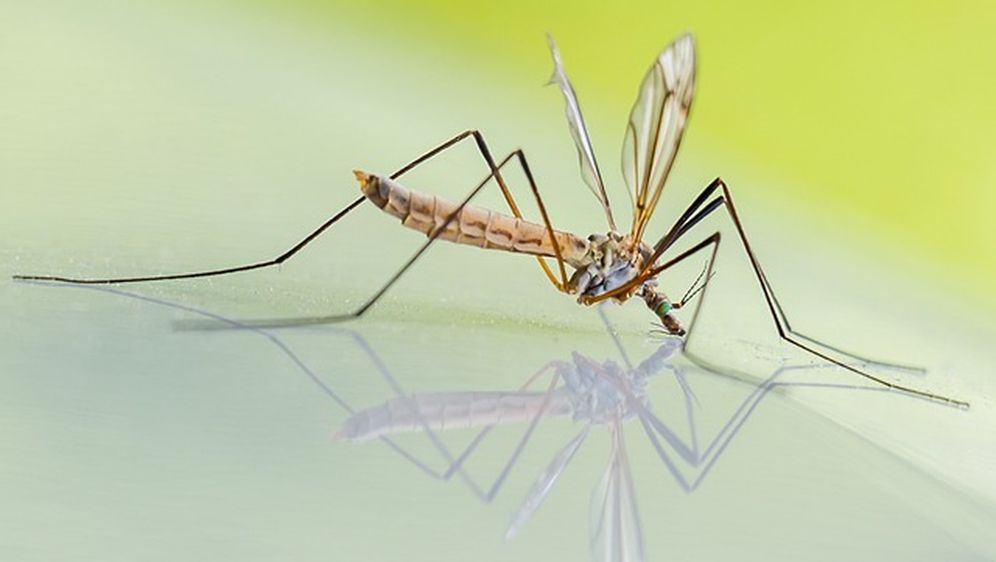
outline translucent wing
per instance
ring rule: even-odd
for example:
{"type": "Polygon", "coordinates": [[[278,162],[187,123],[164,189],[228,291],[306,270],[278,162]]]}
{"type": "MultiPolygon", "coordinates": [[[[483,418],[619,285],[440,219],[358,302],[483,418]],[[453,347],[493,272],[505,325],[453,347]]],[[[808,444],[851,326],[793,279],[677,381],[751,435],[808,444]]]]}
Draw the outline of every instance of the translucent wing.
{"type": "Polygon", "coordinates": [[[600,562],[635,562],[644,560],[643,537],[629,462],[626,452],[621,425],[618,419],[611,425],[611,435],[612,439],[609,463],[597,489],[593,493],[591,500],[591,546],[592,558],[600,562]]]}
{"type": "Polygon", "coordinates": [[[547,468],[535,482],[526,499],[514,516],[505,536],[506,540],[510,540],[516,536],[544,500],[588,435],[591,425],[589,424],[584,427],[568,444],[559,451],[547,468]]]}
{"type": "Polygon", "coordinates": [[[586,127],[575,92],[563,68],[561,59],[552,35],[546,34],[554,63],[554,70],[549,83],[558,85],[565,99],[565,110],[571,133],[578,152],[579,164],[583,180],[601,204],[605,213],[610,229],[615,231],[616,227],[609,202],[586,127]]]}
{"type": "Polygon", "coordinates": [[[695,60],[693,37],[686,33],[663,50],[648,70],[641,84],[638,96],[632,108],[623,144],[622,159],[623,174],[632,196],[634,208],[634,216],[631,234],[634,240],[641,240],[647,223],[655,208],[676,154],[689,113],[694,89],[695,60]]]}

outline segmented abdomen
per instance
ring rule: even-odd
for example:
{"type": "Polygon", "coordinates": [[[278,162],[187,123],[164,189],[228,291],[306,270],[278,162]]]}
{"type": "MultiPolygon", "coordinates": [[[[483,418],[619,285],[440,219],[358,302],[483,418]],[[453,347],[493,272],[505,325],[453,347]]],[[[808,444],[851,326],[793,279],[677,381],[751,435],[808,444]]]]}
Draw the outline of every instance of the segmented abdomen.
{"type": "Polygon", "coordinates": [[[570,415],[574,410],[565,392],[555,392],[551,398],[543,392],[468,391],[416,394],[389,400],[382,404],[355,413],[348,418],[336,435],[337,439],[349,441],[361,441],[395,433],[420,432],[427,428],[433,431],[461,428],[473,428],[513,421],[521,421],[531,419],[539,413],[545,401],[550,398],[543,415],[550,416],[570,415]]]}
{"type": "MultiPolygon", "coordinates": [[[[437,237],[442,239],[471,246],[552,257],[556,255],[545,226],[480,207],[467,204],[437,237]]],[[[400,219],[403,225],[428,235],[438,230],[460,205],[442,197],[409,189],[390,179],[357,171],[356,176],[366,197],[384,211],[400,219]]],[[[555,230],[554,235],[565,261],[575,267],[583,265],[588,246],[587,241],[571,233],[555,230]]]]}

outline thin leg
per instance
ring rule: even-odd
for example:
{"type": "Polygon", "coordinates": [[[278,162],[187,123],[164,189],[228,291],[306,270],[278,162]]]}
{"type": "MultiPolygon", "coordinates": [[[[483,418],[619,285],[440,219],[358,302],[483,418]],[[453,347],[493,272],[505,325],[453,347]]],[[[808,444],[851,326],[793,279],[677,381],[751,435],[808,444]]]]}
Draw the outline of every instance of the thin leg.
{"type": "MultiPolygon", "coordinates": [[[[263,330],[244,325],[239,321],[199,308],[107,287],[85,287],[85,290],[98,291],[113,295],[195,314],[217,322],[225,323],[237,328],[243,328],[255,333],[271,343],[298,370],[343,410],[352,416],[357,411],[342,397],[286,343],[277,336],[263,330]]],[[[348,330],[337,333],[344,336],[350,336],[358,344],[390,386],[401,396],[406,396],[386,365],[374,349],[361,334],[348,330]]],[[[377,438],[400,456],[430,477],[439,480],[450,480],[452,473],[443,474],[430,467],[430,463],[424,461],[388,436],[383,435],[377,438]]],[[[459,469],[461,477],[471,490],[477,491],[479,495],[484,496],[470,475],[459,469]]],[[[445,447],[440,445],[439,452],[449,463],[452,458],[445,447]]]]}
{"type": "MultiPolygon", "coordinates": [[[[539,191],[530,167],[522,149],[517,149],[510,155],[516,157],[530,185],[531,190],[536,201],[552,244],[557,262],[560,275],[560,281],[557,280],[555,275],[543,257],[537,256],[537,261],[549,280],[559,291],[566,292],[568,279],[561,250],[557,242],[549,216],[539,191]]],[[[517,204],[500,171],[501,166],[496,164],[489,148],[481,133],[475,130],[464,133],[473,135],[478,148],[487,163],[501,190],[505,200],[514,216],[521,219],[523,216],[517,204]]]]}
{"type": "Polygon", "coordinates": [[[553,246],[558,265],[561,281],[557,281],[556,277],[543,257],[537,256],[537,261],[552,284],[560,291],[566,291],[568,279],[560,247],[557,243],[549,216],[540,194],[530,167],[522,149],[515,150],[510,157],[505,159],[501,165],[496,164],[493,156],[482,134],[476,130],[468,130],[455,137],[434,151],[422,156],[392,175],[390,179],[395,179],[412,168],[430,158],[440,151],[470,136],[474,138],[477,148],[488,165],[491,174],[495,179],[512,214],[517,218],[524,218],[500,170],[503,164],[512,156],[516,157],[529,183],[553,246]]]}
{"type": "MultiPolygon", "coordinates": [[[[760,265],[751,247],[735,208],[729,188],[721,179],[717,178],[705,191],[710,193],[718,188],[722,189],[722,205],[726,208],[746,252],[753,270],[763,293],[766,303],[780,338],[808,353],[888,388],[966,408],[970,405],[966,402],[896,384],[863,371],[834,358],[804,342],[815,340],[797,334],[789,329],[784,321],[784,315],[760,265]]],[[[707,270],[707,278],[711,276],[720,240],[718,231],[694,247],[662,265],[649,270],[643,278],[652,277],[701,250],[710,244],[714,245],[707,270]]],[[[690,359],[704,366],[711,365],[688,350],[688,345],[708,289],[706,285],[702,291],[701,303],[694,312],[683,349],[690,359]]],[[[840,352],[860,361],[865,359],[850,353],[840,352]]],[[[836,352],[837,348],[824,346],[836,352]]]]}
{"type": "Polygon", "coordinates": [[[626,367],[627,372],[632,372],[634,369],[634,365],[628,354],[623,346],[621,341],[615,329],[609,319],[604,310],[604,305],[599,305],[597,309],[603,324],[611,338],[626,367]]]}
{"type": "MultiPolygon", "coordinates": [[[[433,234],[430,238],[374,296],[352,313],[322,317],[266,321],[253,325],[257,327],[271,327],[328,323],[359,317],[375,303],[428,248],[432,243],[469,201],[475,196],[493,176],[496,180],[510,209],[516,218],[523,217],[499,170],[515,156],[524,171],[540,210],[554,249],[561,277],[559,282],[542,256],[536,258],[547,277],[558,290],[566,291],[567,276],[562,256],[546,209],[523,151],[519,148],[503,160],[500,165],[496,163],[481,133],[476,130],[467,130],[432,149],[390,175],[390,179],[396,179],[433,157],[469,137],[473,137],[476,145],[489,167],[490,173],[471,193],[433,234]]],[[[215,276],[253,270],[282,264],[338,221],[365,201],[365,197],[360,197],[331,218],[287,251],[272,260],[226,268],[187,273],[119,278],[92,279],[42,275],[13,275],[14,280],[52,281],[76,284],[114,284],[185,279],[215,276]]]]}
{"type": "MultiPolygon", "coordinates": [[[[270,328],[300,326],[336,323],[359,318],[371,308],[408,270],[432,245],[471,200],[479,194],[492,178],[497,178],[501,169],[505,166],[517,155],[513,152],[507,156],[458,204],[456,208],[429,236],[427,241],[365,302],[351,312],[324,316],[312,317],[261,320],[246,323],[256,328],[270,328]]],[[[510,205],[514,205],[514,200],[510,199],[510,205]]],[[[486,157],[490,161],[490,152],[486,157]]],[[[519,212],[516,207],[513,212],[519,212]]]]}
{"type": "Polygon", "coordinates": [[[537,260],[545,274],[554,286],[561,292],[567,292],[568,278],[561,250],[557,242],[549,216],[524,153],[522,149],[518,149],[512,154],[516,155],[529,183],[551,240],[557,262],[560,275],[559,283],[543,257],[537,256],[537,260]]]}
{"type": "MultiPolygon", "coordinates": [[[[781,338],[798,347],[812,354],[889,388],[899,390],[967,408],[969,403],[891,383],[832,358],[827,354],[815,349],[801,340],[816,344],[846,356],[862,361],[882,364],[881,362],[871,361],[792,330],[789,322],[748,240],[744,229],[735,207],[730,188],[719,178],[713,181],[722,187],[724,204],[733,223],[763,292],[771,315],[781,338]]],[[[921,368],[914,368],[899,366],[911,370],[924,370],[921,368]]]]}
{"type": "MultiPolygon", "coordinates": [[[[452,473],[458,470],[462,470],[462,466],[467,459],[498,424],[490,424],[485,426],[478,432],[470,443],[451,464],[444,476],[448,478],[452,473]]],[[[540,376],[552,369],[561,368],[563,363],[556,360],[549,362],[531,375],[516,391],[523,392],[529,389],[540,376]]],[[[544,403],[549,402],[545,398],[544,403]]],[[[481,498],[485,498],[484,493],[481,498]]]]}
{"type": "MultiPolygon", "coordinates": [[[[288,250],[273,259],[239,266],[187,273],[117,278],[92,279],[45,275],[13,275],[14,280],[49,281],[77,284],[100,285],[172,280],[208,277],[248,271],[278,265],[288,260],[347,214],[364,202],[366,198],[361,196],[325,222],[288,250]]],[[[424,162],[472,135],[476,138],[491,168],[494,169],[494,164],[477,131],[464,131],[420,156],[391,175],[392,180],[397,178],[424,162]]]]}
{"type": "MultiPolygon", "coordinates": [[[[683,235],[718,208],[725,206],[729,197],[722,195],[716,197],[703,207],[706,201],[722,186],[725,194],[727,193],[725,184],[718,178],[706,187],[655,246],[655,251],[648,263],[653,263],[683,235]]],[[[794,330],[762,270],[760,274],[764,280],[766,298],[770,298],[787,333],[859,362],[917,373],[924,373],[927,371],[922,367],[899,364],[877,360],[848,351],[794,330]]],[[[753,266],[756,261],[759,270],[760,266],[750,249],[749,254],[753,266]]],[[[741,232],[745,245],[749,247],[746,237],[741,232]]],[[[640,282],[648,276],[640,276],[640,282]]]]}
{"type": "Polygon", "coordinates": [[[492,484],[488,491],[487,498],[489,502],[497,495],[530,439],[539,423],[546,413],[558,384],[561,378],[561,374],[555,370],[543,399],[544,400],[517,444],[512,454],[506,462],[501,471],[492,484]]]}
{"type": "MultiPolygon", "coordinates": [[[[492,177],[496,180],[511,211],[516,218],[522,218],[522,214],[517,205],[501,173],[501,169],[510,162],[512,158],[516,158],[526,176],[538,205],[553,246],[562,281],[558,282],[544,259],[538,255],[536,259],[551,282],[559,290],[565,292],[568,280],[561,251],[558,244],[545,206],[540,195],[534,178],[523,151],[518,148],[497,164],[481,133],[475,129],[463,133],[445,145],[444,148],[470,135],[474,137],[477,146],[490,169],[489,173],[471,192],[430,236],[419,250],[369,299],[352,313],[305,319],[301,321],[292,321],[295,325],[303,323],[312,324],[337,322],[360,317],[376,303],[390,288],[421,256],[460,213],[465,206],[479,193],[492,177]]],[[[432,156],[422,157],[414,163],[400,170],[397,175],[406,172],[414,166],[432,156]]]]}
{"type": "Polygon", "coordinates": [[[60,276],[38,275],[14,275],[12,279],[31,281],[50,281],[74,284],[103,285],[157,281],[186,279],[215,276],[259,269],[281,264],[290,258],[343,217],[365,201],[365,197],[359,197],[338,213],[332,217],[291,248],[276,258],[261,262],[225,268],[195,272],[150,276],[143,276],[116,278],[76,278],[60,276]]]}

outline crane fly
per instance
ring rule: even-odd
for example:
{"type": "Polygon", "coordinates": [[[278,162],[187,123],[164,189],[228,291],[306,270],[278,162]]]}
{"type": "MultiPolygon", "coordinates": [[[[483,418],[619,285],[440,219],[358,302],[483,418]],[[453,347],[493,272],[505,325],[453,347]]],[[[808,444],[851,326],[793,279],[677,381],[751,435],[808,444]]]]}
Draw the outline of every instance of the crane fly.
{"type": "MultiPolygon", "coordinates": [[[[653,245],[644,240],[647,226],[658,203],[676,156],[689,115],[694,92],[696,60],[693,36],[685,33],[673,41],[655,58],[643,78],[626,127],[622,151],[622,169],[634,212],[629,230],[619,230],[578,101],[552,36],[547,37],[555,68],[550,82],[558,86],[564,98],[569,129],[578,152],[582,180],[603,208],[608,229],[585,237],[553,227],[523,149],[517,149],[497,161],[479,130],[467,130],[428,151],[390,175],[353,171],[363,194],[277,258],[239,266],[179,274],[96,279],[43,275],[15,275],[14,279],[85,284],[117,284],[207,277],[247,271],[281,264],[367,200],[409,228],[425,234],[429,239],[369,298],[350,313],[258,323],[262,327],[336,322],[360,317],[374,305],[436,240],[534,256],[555,290],[576,297],[579,304],[590,305],[609,299],[621,303],[635,297],[643,301],[668,335],[684,337],[683,350],[688,357],[706,367],[709,363],[693,354],[686,346],[691,335],[675,313],[697,295],[704,301],[721,239],[718,230],[671,259],[663,260],[664,253],[715,210],[725,209],[741,242],[780,338],[805,352],[887,388],[966,408],[967,402],[893,383],[834,357],[838,355],[867,364],[892,365],[867,359],[798,332],[791,326],[749,242],[728,185],[718,177],[705,187],[673,224],[653,245]],[[487,176],[460,202],[405,187],[399,179],[414,168],[465,140],[473,140],[489,170],[487,176]],[[669,268],[703,251],[710,252],[705,270],[680,299],[674,301],[658,288],[657,277],[669,268]],[[541,223],[525,220],[501,172],[509,164],[518,164],[526,177],[542,218],[541,223]],[[498,184],[511,215],[471,204],[471,201],[492,179],[498,184]],[[549,266],[548,258],[556,259],[556,268],[549,266]]],[[[701,308],[696,308],[689,326],[693,326],[701,308]]]]}

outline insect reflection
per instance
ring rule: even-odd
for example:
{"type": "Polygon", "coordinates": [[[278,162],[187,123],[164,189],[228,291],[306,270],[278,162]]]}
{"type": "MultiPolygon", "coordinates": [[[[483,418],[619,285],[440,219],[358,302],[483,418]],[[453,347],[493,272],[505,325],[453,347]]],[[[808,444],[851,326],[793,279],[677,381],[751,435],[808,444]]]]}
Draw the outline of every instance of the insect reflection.
{"type": "Polygon", "coordinates": [[[789,371],[819,370],[825,366],[781,365],[755,385],[711,439],[705,444],[700,443],[695,414],[697,400],[688,382],[686,369],[669,361],[681,342],[676,338],[666,338],[650,356],[634,366],[606,319],[606,327],[623,360],[597,361],[576,351],[569,360],[553,360],[532,375],[520,389],[508,391],[465,391],[404,394],[394,382],[395,396],[382,403],[350,415],[336,435],[341,440],[356,442],[410,432],[426,433],[451,461],[444,479],[457,472],[496,426],[524,422],[528,424],[520,440],[492,483],[487,487],[472,486],[481,498],[490,502],[498,493],[543,418],[570,417],[580,429],[553,457],[515,512],[505,534],[507,540],[516,536],[553,490],[555,485],[592,431],[603,427],[610,439],[609,461],[590,498],[590,548],[594,560],[644,560],[644,540],[626,442],[625,422],[636,419],[654,452],[678,485],[688,493],[697,489],[762,399],[775,388],[790,386],[820,386],[889,391],[885,388],[780,381],[789,371]],[[683,393],[690,439],[679,437],[680,432],[655,415],[647,391],[652,378],[669,372],[683,393]],[[449,429],[481,428],[469,445],[458,454],[450,453],[436,434],[449,429]],[[527,389],[546,374],[551,378],[545,391],[532,391],[527,389]]]}
{"type": "Polygon", "coordinates": [[[391,397],[379,405],[358,411],[335,387],[335,379],[310,367],[283,338],[270,331],[191,306],[108,288],[88,289],[180,310],[223,323],[260,337],[348,415],[336,435],[344,441],[376,440],[433,480],[460,480],[477,498],[490,503],[498,494],[543,419],[569,416],[580,427],[574,437],[557,452],[530,489],[505,532],[508,539],[519,533],[551,492],[591,432],[603,429],[610,435],[610,458],[591,496],[590,545],[594,560],[643,560],[644,540],[626,441],[626,423],[636,419],[655,454],[679,487],[689,493],[698,488],[764,397],[777,388],[797,386],[822,386],[868,391],[891,392],[886,388],[781,381],[791,371],[822,369],[809,365],[781,365],[760,382],[748,383],[749,391],[708,442],[701,443],[696,418],[697,400],[688,380],[687,367],[670,363],[681,342],[678,338],[664,338],[655,351],[638,363],[633,362],[601,310],[599,311],[620,358],[598,361],[576,351],[569,360],[554,359],[530,376],[521,388],[509,391],[407,393],[382,354],[357,331],[331,328],[326,335],[353,342],[389,390],[391,397]],[[527,428],[491,483],[483,486],[464,466],[494,428],[513,422],[526,422],[527,428]],[[683,395],[689,439],[682,439],[680,430],[656,416],[647,392],[654,378],[666,373],[674,379],[683,395]],[[398,433],[424,432],[445,466],[437,469],[439,459],[425,459],[396,438],[398,433]],[[437,434],[460,426],[481,428],[468,446],[453,452],[437,434]],[[527,390],[545,376],[551,377],[544,391],[527,390]]]}

